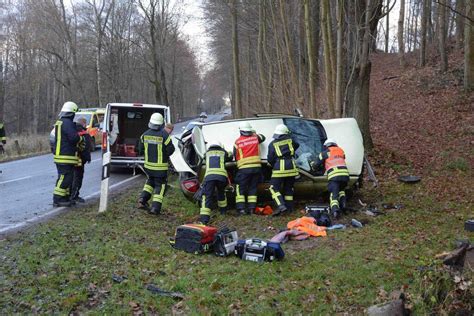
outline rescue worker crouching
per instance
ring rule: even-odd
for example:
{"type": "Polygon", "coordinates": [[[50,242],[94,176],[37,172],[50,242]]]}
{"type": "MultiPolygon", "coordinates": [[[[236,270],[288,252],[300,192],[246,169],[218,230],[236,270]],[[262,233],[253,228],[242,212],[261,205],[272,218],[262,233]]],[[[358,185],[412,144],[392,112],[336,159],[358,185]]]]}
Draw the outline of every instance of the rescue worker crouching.
{"type": "Polygon", "coordinates": [[[286,211],[293,211],[294,205],[293,199],[295,178],[299,173],[296,166],[295,158],[295,152],[300,145],[289,136],[290,132],[286,125],[281,124],[276,127],[273,137],[275,139],[269,144],[267,160],[272,167],[272,174],[270,182],[270,190],[272,198],[276,205],[276,209],[273,214],[274,216],[286,211]]]}
{"type": "Polygon", "coordinates": [[[257,189],[258,185],[261,181],[262,176],[261,169],[260,144],[265,141],[265,137],[260,134],[256,134],[249,122],[242,122],[239,127],[240,132],[240,136],[235,142],[233,152],[237,165],[237,171],[235,179],[236,187],[236,209],[241,214],[250,214],[254,212],[257,204],[257,189]]]}
{"type": "Polygon", "coordinates": [[[76,125],[76,129],[79,136],[83,136],[84,140],[79,147],[78,158],[78,164],[74,168],[74,173],[71,192],[71,199],[72,201],[84,203],[85,201],[80,195],[80,190],[82,186],[83,181],[85,164],[91,162],[91,138],[86,127],[87,123],[86,118],[82,117],[77,120],[76,125]]]}
{"type": "Polygon", "coordinates": [[[344,150],[337,145],[336,141],[331,139],[327,139],[324,144],[324,150],[321,152],[316,161],[311,163],[311,168],[315,170],[319,169],[323,164],[328,180],[328,190],[330,194],[330,206],[333,217],[335,218],[339,217],[341,210],[345,208],[346,199],[346,195],[344,190],[349,181],[349,172],[345,160],[345,155],[344,150]]]}
{"type": "Polygon", "coordinates": [[[173,153],[175,149],[170,136],[164,129],[164,117],[159,113],[154,113],[151,117],[148,125],[149,129],[140,137],[139,150],[140,155],[144,154],[144,169],[148,177],[139,199],[138,208],[149,210],[149,213],[157,215],[161,212],[167,181],[167,177],[169,162],[169,158],[173,153]],[[150,210],[148,202],[152,197],[152,205],[150,210]]]}
{"type": "Polygon", "coordinates": [[[212,206],[215,205],[215,192],[217,189],[217,204],[221,214],[225,214],[227,210],[227,202],[225,190],[228,183],[228,174],[225,167],[225,163],[232,160],[232,154],[224,149],[222,144],[218,141],[210,141],[208,145],[208,149],[206,153],[206,171],[203,183],[201,202],[200,216],[199,221],[205,225],[209,223],[212,206]]]}
{"type": "Polygon", "coordinates": [[[78,110],[77,105],[73,102],[69,101],[63,104],[59,117],[59,119],[55,124],[54,140],[53,147],[54,161],[57,168],[58,176],[53,194],[53,206],[71,206],[70,190],[73,180],[74,167],[78,164],[78,158],[77,153],[78,147],[78,143],[83,140],[81,136],[78,135],[75,124],[73,121],[75,114],[78,110]]]}

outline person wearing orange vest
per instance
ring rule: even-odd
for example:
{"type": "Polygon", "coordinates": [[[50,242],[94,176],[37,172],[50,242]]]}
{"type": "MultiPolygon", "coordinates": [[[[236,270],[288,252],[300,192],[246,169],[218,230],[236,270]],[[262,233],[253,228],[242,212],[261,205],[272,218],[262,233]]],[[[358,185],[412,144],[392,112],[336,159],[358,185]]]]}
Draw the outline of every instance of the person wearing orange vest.
{"type": "Polygon", "coordinates": [[[334,218],[338,217],[341,209],[345,209],[346,196],[344,190],[349,181],[349,172],[345,160],[345,155],[344,150],[337,145],[336,141],[331,139],[327,139],[324,144],[324,150],[321,152],[316,161],[312,162],[311,166],[313,170],[317,170],[322,165],[324,165],[325,173],[327,174],[328,182],[328,190],[330,194],[330,205],[332,214],[334,218]]]}
{"type": "Polygon", "coordinates": [[[249,122],[242,122],[239,127],[240,132],[240,136],[235,142],[233,152],[237,165],[237,173],[235,178],[236,188],[236,208],[239,213],[243,215],[248,214],[248,215],[254,212],[257,204],[257,187],[261,180],[261,168],[260,144],[265,141],[265,137],[260,134],[256,134],[249,122]]]}

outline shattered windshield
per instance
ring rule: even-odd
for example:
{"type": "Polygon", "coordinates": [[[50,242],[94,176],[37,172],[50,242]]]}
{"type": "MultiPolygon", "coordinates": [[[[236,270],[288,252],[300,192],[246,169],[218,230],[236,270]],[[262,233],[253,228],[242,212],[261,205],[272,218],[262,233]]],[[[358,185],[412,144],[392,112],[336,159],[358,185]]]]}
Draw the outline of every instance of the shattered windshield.
{"type": "Polygon", "coordinates": [[[296,152],[296,162],[298,167],[306,171],[310,171],[309,161],[314,161],[322,150],[322,145],[324,142],[326,136],[322,128],[317,121],[307,120],[299,118],[287,118],[283,120],[291,132],[291,136],[300,146],[296,152]]]}

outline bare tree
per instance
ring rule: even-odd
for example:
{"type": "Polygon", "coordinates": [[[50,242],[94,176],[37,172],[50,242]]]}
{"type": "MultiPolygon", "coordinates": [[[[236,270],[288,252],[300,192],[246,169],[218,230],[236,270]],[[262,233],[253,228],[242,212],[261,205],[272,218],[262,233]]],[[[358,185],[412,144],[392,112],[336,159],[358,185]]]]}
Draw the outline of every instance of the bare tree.
{"type": "Polygon", "coordinates": [[[466,9],[464,31],[465,35],[464,40],[464,87],[466,91],[474,91],[474,21],[474,0],[466,0],[466,9]]]}
{"type": "Polygon", "coordinates": [[[398,51],[399,55],[400,63],[401,66],[405,66],[405,60],[404,56],[405,52],[404,37],[404,29],[405,9],[405,0],[400,0],[400,7],[398,25],[398,51]]]}
{"type": "Polygon", "coordinates": [[[447,34],[446,21],[446,0],[439,0],[438,14],[439,34],[438,39],[439,37],[439,41],[438,45],[441,59],[441,70],[442,72],[446,72],[448,68],[448,63],[446,47],[446,38],[447,34]]]}
{"type": "Polygon", "coordinates": [[[230,9],[232,24],[232,54],[233,58],[234,78],[234,117],[242,117],[241,89],[240,73],[239,52],[238,30],[237,19],[237,15],[236,0],[231,0],[231,4],[230,9]]]}

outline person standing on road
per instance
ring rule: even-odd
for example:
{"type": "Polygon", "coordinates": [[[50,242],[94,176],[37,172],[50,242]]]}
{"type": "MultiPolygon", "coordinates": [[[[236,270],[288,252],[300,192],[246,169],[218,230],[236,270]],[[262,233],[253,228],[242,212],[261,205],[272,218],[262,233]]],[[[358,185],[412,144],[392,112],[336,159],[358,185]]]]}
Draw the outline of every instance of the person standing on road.
{"type": "Polygon", "coordinates": [[[74,173],[71,192],[71,201],[83,203],[86,201],[80,196],[80,190],[82,186],[83,181],[85,164],[91,162],[91,138],[86,128],[87,124],[86,118],[82,117],[76,120],[76,128],[78,135],[84,137],[84,147],[79,149],[78,156],[78,164],[74,168],[74,173]]]}
{"type": "Polygon", "coordinates": [[[2,154],[4,153],[4,149],[3,147],[6,143],[7,140],[5,131],[4,124],[0,122],[0,154],[2,154]]]}
{"type": "Polygon", "coordinates": [[[55,123],[54,142],[53,147],[54,161],[57,168],[58,176],[53,195],[53,206],[71,206],[70,190],[73,180],[74,166],[78,165],[78,156],[77,158],[78,144],[83,140],[81,136],[79,136],[76,130],[75,124],[73,121],[75,114],[78,110],[77,105],[73,102],[69,101],[64,103],[59,116],[59,120],[55,123]]]}
{"type": "Polygon", "coordinates": [[[154,113],[151,117],[149,123],[149,129],[140,137],[139,150],[139,154],[145,154],[144,168],[148,178],[139,199],[138,204],[138,208],[149,210],[149,213],[157,215],[161,212],[167,181],[167,177],[169,162],[169,158],[173,153],[175,149],[170,136],[164,129],[164,117],[159,113],[154,113]],[[150,210],[148,202],[152,196],[152,205],[150,210]]]}
{"type": "Polygon", "coordinates": [[[265,137],[260,134],[256,134],[250,123],[244,121],[239,125],[240,136],[235,142],[233,152],[237,165],[237,173],[235,178],[236,188],[236,209],[241,214],[252,214],[255,210],[257,203],[257,187],[260,182],[262,177],[261,168],[260,144],[265,141],[265,137]]]}
{"type": "Polygon", "coordinates": [[[323,164],[328,180],[328,190],[330,193],[330,206],[333,217],[338,218],[341,209],[345,209],[346,195],[344,190],[349,181],[349,172],[345,160],[345,153],[343,149],[338,146],[335,140],[327,139],[324,143],[324,150],[321,152],[316,161],[311,163],[311,168],[314,170],[318,170],[323,164]]]}
{"type": "Polygon", "coordinates": [[[232,154],[224,149],[223,145],[218,141],[210,141],[208,144],[208,150],[206,153],[206,171],[203,183],[201,201],[200,216],[199,221],[206,226],[210,220],[211,209],[215,204],[215,192],[217,189],[217,204],[221,214],[225,214],[227,210],[227,202],[225,190],[228,183],[228,174],[225,166],[225,162],[232,161],[232,154]]]}
{"type": "Polygon", "coordinates": [[[270,190],[272,198],[276,205],[276,209],[272,215],[278,215],[286,211],[293,211],[294,204],[293,200],[295,177],[299,174],[294,157],[295,157],[295,152],[300,145],[290,137],[290,132],[287,126],[283,124],[279,124],[275,129],[273,137],[274,139],[269,145],[268,150],[267,161],[272,167],[272,174],[270,182],[270,190]]]}

